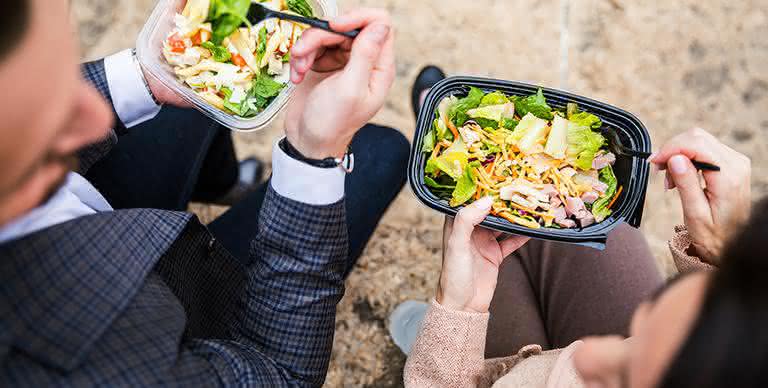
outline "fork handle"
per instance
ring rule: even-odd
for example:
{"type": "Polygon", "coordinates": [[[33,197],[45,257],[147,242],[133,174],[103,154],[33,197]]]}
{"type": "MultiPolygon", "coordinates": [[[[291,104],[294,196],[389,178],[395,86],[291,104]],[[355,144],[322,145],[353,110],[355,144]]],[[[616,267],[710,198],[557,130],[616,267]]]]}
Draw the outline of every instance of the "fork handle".
{"type": "Polygon", "coordinates": [[[348,37],[353,39],[357,37],[361,30],[357,29],[345,32],[335,31],[330,25],[328,21],[315,18],[309,18],[305,17],[281,12],[272,11],[267,13],[267,17],[272,17],[284,20],[288,20],[304,24],[327,31],[348,37]]]}
{"type": "Polygon", "coordinates": [[[706,171],[721,171],[720,167],[716,165],[704,162],[700,162],[698,161],[692,160],[692,164],[699,170],[706,171]]]}
{"type": "Polygon", "coordinates": [[[636,157],[644,159],[647,159],[653,154],[646,152],[634,150],[624,147],[624,148],[620,150],[625,154],[629,156],[636,157]]]}

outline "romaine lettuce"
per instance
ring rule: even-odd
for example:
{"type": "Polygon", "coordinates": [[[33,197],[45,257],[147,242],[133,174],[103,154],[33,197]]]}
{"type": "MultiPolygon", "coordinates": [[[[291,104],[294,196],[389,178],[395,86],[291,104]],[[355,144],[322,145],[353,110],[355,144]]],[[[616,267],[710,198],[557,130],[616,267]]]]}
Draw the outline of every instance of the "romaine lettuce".
{"type": "Polygon", "coordinates": [[[594,129],[598,129],[602,126],[602,122],[600,118],[593,114],[585,112],[580,112],[572,115],[568,120],[574,123],[594,129]]]}
{"type": "Polygon", "coordinates": [[[559,115],[555,115],[554,121],[545,146],[545,153],[556,159],[564,159],[566,155],[567,143],[567,135],[568,121],[559,115]]]}
{"type": "Polygon", "coordinates": [[[444,151],[441,156],[437,157],[434,162],[435,166],[455,180],[459,179],[468,163],[469,155],[467,148],[461,139],[457,139],[453,144],[453,145],[444,151]]]}
{"type": "Polygon", "coordinates": [[[598,200],[593,203],[592,208],[593,215],[594,215],[597,222],[601,222],[606,218],[612,214],[611,210],[607,208],[616,192],[618,184],[615,175],[611,166],[608,166],[600,170],[599,174],[600,176],[599,180],[608,185],[606,192],[598,200]]]}
{"type": "Polygon", "coordinates": [[[546,121],[537,117],[530,112],[526,116],[524,116],[513,132],[506,139],[507,143],[517,145],[519,149],[527,154],[531,154],[544,150],[539,141],[547,135],[548,126],[546,121]]]}
{"type": "Polygon", "coordinates": [[[481,165],[480,163],[475,161],[471,163],[464,169],[464,173],[457,180],[457,184],[450,201],[450,207],[456,207],[461,205],[468,201],[476,192],[477,188],[475,172],[475,169],[481,165]]]}
{"type": "Polygon", "coordinates": [[[434,128],[431,128],[423,140],[422,151],[423,152],[428,153],[433,151],[436,144],[436,132],[434,128]]]}
{"type": "Polygon", "coordinates": [[[482,90],[471,86],[467,97],[459,99],[451,108],[449,114],[449,118],[457,127],[463,125],[468,119],[467,111],[471,109],[477,108],[480,104],[485,94],[482,90]]]}
{"type": "Polygon", "coordinates": [[[201,44],[202,47],[210,51],[214,60],[218,62],[222,62],[223,63],[228,62],[231,58],[231,54],[229,50],[225,47],[214,44],[212,41],[206,41],[201,44]]]}
{"type": "Polygon", "coordinates": [[[501,105],[506,104],[510,102],[509,98],[502,92],[497,91],[488,94],[483,97],[479,106],[480,108],[487,106],[497,105],[501,105]]]}
{"type": "Polygon", "coordinates": [[[567,146],[566,153],[567,161],[573,166],[585,171],[591,169],[594,157],[603,145],[605,141],[604,137],[600,134],[592,131],[590,127],[574,123],[569,121],[567,132],[567,146]]]}
{"type": "Polygon", "coordinates": [[[515,106],[517,113],[520,117],[524,117],[529,113],[531,113],[537,117],[548,120],[554,119],[553,118],[552,108],[548,105],[541,89],[539,89],[537,93],[533,95],[520,99],[515,102],[515,106]]]}

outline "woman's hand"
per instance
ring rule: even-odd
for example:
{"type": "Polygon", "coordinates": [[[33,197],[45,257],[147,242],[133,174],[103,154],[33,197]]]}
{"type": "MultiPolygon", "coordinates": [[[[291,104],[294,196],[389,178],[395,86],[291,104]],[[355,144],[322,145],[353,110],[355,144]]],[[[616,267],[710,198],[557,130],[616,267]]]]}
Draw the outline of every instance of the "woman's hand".
{"type": "Polygon", "coordinates": [[[677,188],[681,200],[686,225],[698,257],[707,262],[717,265],[719,256],[729,232],[738,227],[749,218],[751,199],[750,187],[751,165],[750,159],[720,142],[713,136],[704,130],[696,128],[681,134],[670,140],[651,161],[667,173],[667,188],[677,188]],[[699,173],[692,164],[691,160],[712,163],[722,168],[717,172],[706,171],[702,172],[705,185],[702,186],[699,173]]]}
{"type": "Polygon", "coordinates": [[[389,15],[384,10],[362,9],[338,17],[330,21],[331,26],[338,31],[350,31],[357,28],[363,29],[354,41],[343,36],[317,29],[308,29],[291,51],[292,82],[299,85],[289,106],[285,125],[287,138],[302,154],[311,158],[339,157],[344,154],[355,133],[373,117],[382,107],[395,76],[394,35],[389,15]]]}
{"type": "Polygon", "coordinates": [[[455,310],[482,313],[487,312],[496,287],[499,268],[504,259],[528,241],[528,237],[513,236],[501,242],[496,240],[502,233],[476,227],[489,214],[493,199],[486,197],[471,204],[460,210],[454,220],[446,218],[444,229],[444,243],[443,266],[436,299],[442,306],[455,310]]]}

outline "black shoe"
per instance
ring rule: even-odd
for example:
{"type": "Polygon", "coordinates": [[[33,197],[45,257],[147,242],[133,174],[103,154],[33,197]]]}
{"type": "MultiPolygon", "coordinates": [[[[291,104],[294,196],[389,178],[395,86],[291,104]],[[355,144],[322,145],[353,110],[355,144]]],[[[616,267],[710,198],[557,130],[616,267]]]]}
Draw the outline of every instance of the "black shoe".
{"type": "Polygon", "coordinates": [[[422,92],[430,88],[442,80],[446,78],[445,74],[440,68],[430,65],[421,70],[421,71],[417,77],[412,88],[412,108],[416,117],[418,117],[421,103],[420,98],[422,92]]]}
{"type": "Polygon", "coordinates": [[[255,158],[249,158],[239,162],[239,177],[238,181],[227,193],[211,202],[216,205],[231,206],[243,199],[247,195],[255,191],[260,187],[260,183],[264,172],[264,166],[262,162],[255,158]]]}

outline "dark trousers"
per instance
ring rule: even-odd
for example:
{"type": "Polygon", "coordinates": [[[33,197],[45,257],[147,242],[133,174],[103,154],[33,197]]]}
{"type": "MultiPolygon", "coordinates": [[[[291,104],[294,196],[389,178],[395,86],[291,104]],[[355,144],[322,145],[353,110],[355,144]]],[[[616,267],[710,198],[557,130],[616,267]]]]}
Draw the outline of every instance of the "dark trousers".
{"type": "MultiPolygon", "coordinates": [[[[157,208],[171,210],[185,210],[191,200],[207,201],[226,192],[238,179],[238,166],[233,147],[230,132],[196,111],[165,107],[155,119],[131,129],[129,133],[120,138],[117,146],[88,172],[86,178],[96,186],[115,208],[157,208]]],[[[369,124],[360,130],[353,140],[352,146],[356,164],[354,172],[347,177],[345,189],[350,248],[348,273],[361,254],[384,213],[405,184],[409,145],[402,133],[393,129],[369,124]]],[[[259,211],[269,183],[265,183],[256,191],[234,206],[209,225],[210,230],[233,255],[242,261],[246,262],[251,239],[256,235],[259,211]]]]}
{"type": "Polygon", "coordinates": [[[498,285],[490,307],[490,318],[486,344],[486,358],[514,355],[522,347],[529,344],[540,344],[545,350],[565,347],[576,340],[591,335],[605,335],[610,334],[627,335],[633,313],[640,303],[649,297],[664,282],[641,231],[622,224],[610,234],[605,252],[590,248],[533,240],[504,261],[500,269],[498,285]]]}

